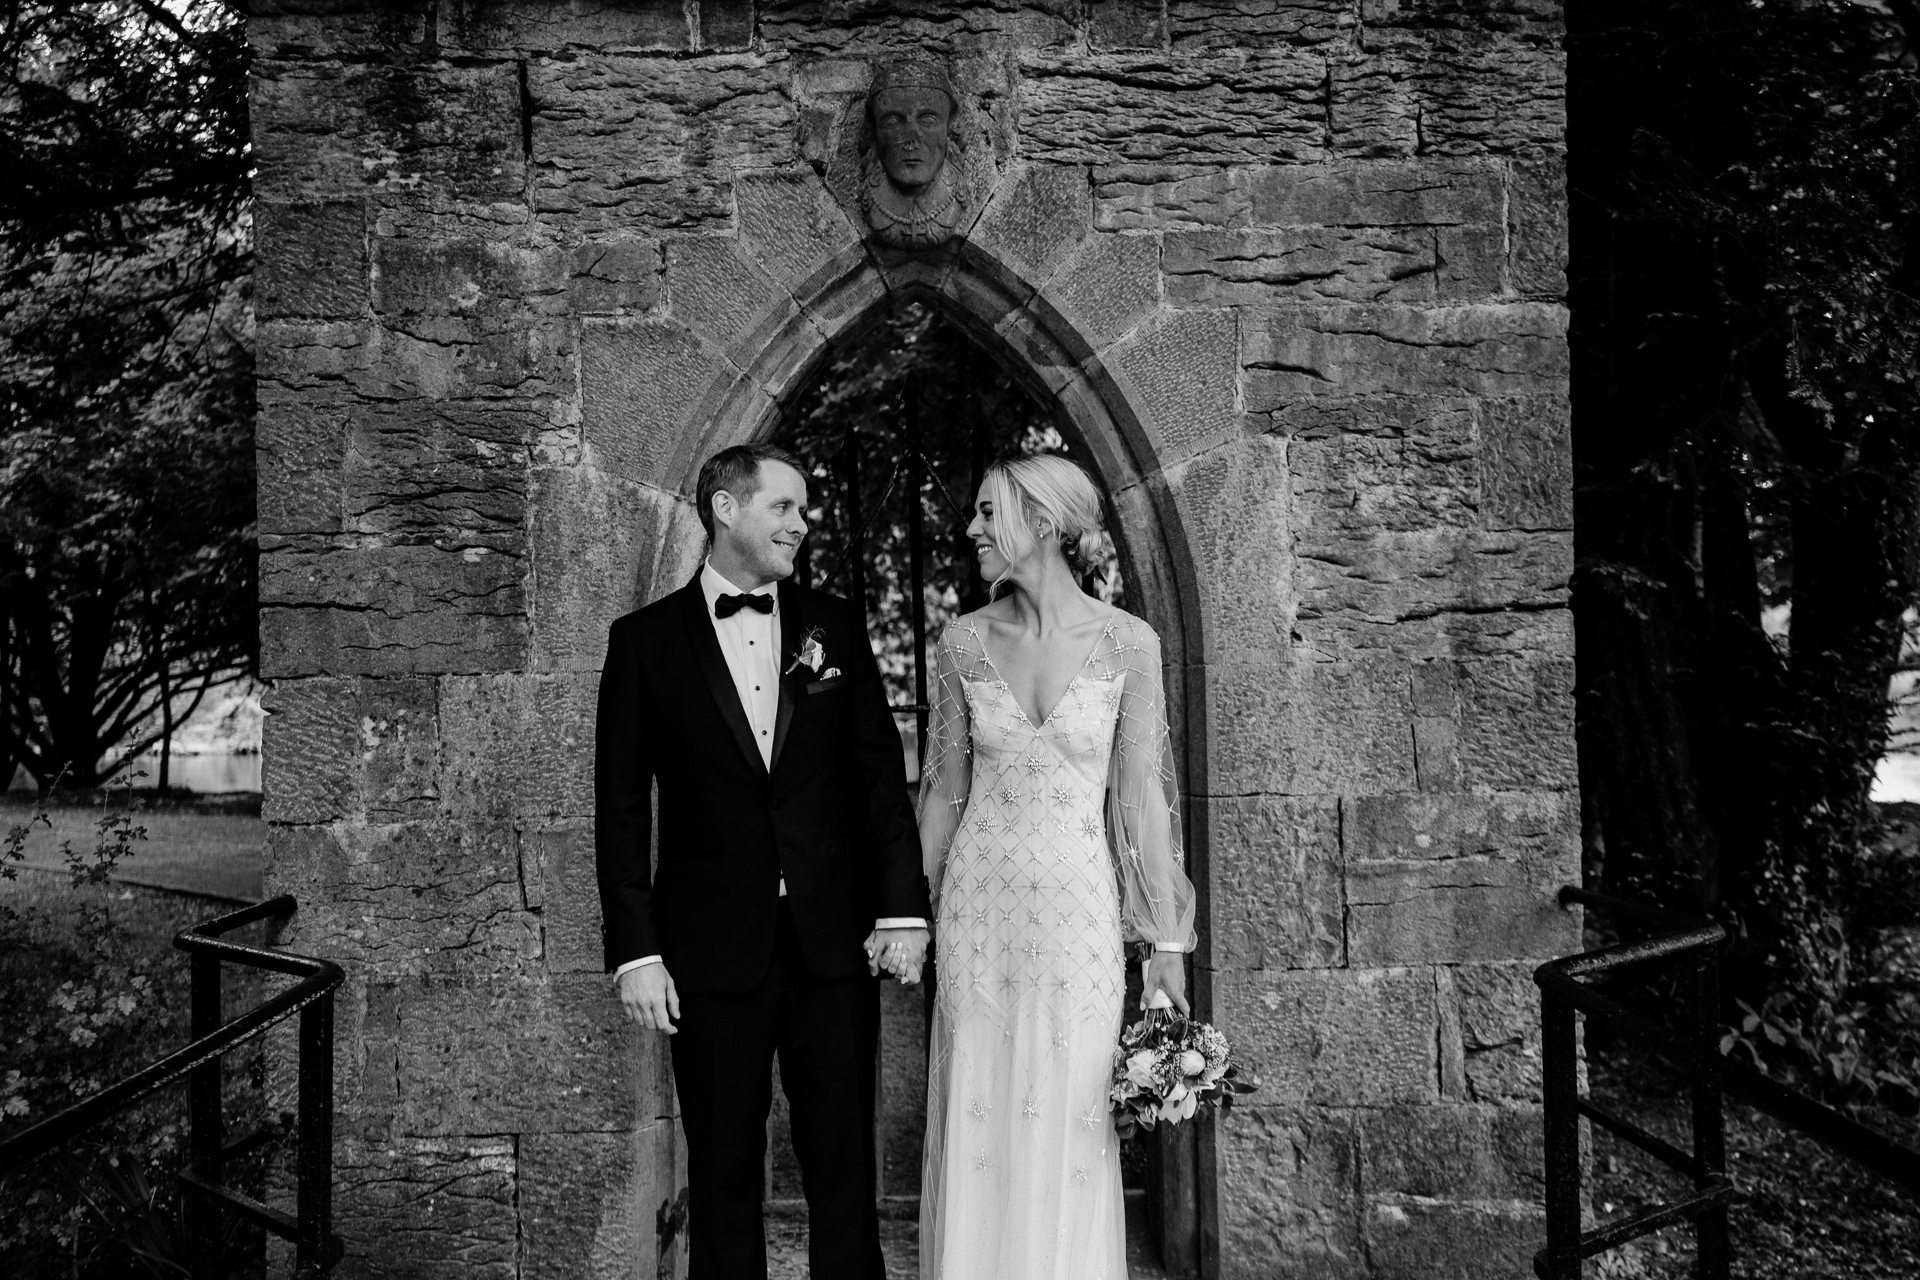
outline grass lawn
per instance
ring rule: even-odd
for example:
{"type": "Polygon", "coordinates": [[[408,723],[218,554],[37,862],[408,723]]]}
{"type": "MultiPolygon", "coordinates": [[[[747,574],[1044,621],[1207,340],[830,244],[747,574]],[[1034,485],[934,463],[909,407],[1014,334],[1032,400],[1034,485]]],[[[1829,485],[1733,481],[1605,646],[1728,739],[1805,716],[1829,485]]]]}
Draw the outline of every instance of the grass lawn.
{"type": "MultiPolygon", "coordinates": [[[[131,821],[146,831],[146,838],[134,841],[114,874],[123,883],[165,888],[238,901],[254,901],[262,895],[261,870],[266,827],[259,817],[259,796],[159,798],[150,793],[137,793],[131,821]]],[[[92,851],[98,839],[97,825],[103,814],[126,812],[125,791],[115,791],[107,806],[77,798],[47,809],[50,825],[33,824],[24,847],[25,865],[41,873],[64,874],[67,867],[61,846],[66,842],[83,855],[92,851]]],[[[28,822],[40,808],[30,793],[8,793],[0,798],[0,829],[28,822]]]]}

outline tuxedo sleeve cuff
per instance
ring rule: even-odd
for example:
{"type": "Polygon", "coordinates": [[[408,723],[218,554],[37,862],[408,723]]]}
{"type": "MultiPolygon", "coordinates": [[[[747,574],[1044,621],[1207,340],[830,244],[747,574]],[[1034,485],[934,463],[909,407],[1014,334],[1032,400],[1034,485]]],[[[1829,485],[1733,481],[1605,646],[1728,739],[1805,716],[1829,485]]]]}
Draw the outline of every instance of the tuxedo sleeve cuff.
{"type": "Polygon", "coordinates": [[[875,929],[928,929],[928,924],[924,918],[891,917],[877,919],[875,923],[875,929]]]}
{"type": "Polygon", "coordinates": [[[628,971],[651,965],[664,963],[661,955],[652,955],[626,962],[617,967],[612,975],[617,983],[620,977],[628,971]]]}

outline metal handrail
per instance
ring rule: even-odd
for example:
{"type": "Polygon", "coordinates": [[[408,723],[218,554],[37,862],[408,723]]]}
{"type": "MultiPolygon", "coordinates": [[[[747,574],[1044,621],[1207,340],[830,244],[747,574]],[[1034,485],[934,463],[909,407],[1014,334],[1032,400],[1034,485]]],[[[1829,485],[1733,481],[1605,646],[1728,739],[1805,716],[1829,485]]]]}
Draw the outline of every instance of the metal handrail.
{"type": "Polygon", "coordinates": [[[0,1177],[16,1171],[112,1115],[185,1078],[189,1080],[190,1164],[178,1179],[189,1208],[188,1234],[193,1246],[195,1276],[215,1275],[219,1265],[219,1208],[231,1208],[295,1244],[298,1275],[323,1275],[341,1257],[342,1243],[331,1231],[332,996],[345,977],[339,965],[320,959],[227,941],[221,935],[257,921],[293,914],[298,904],[292,895],[281,895],[205,922],[177,935],[173,945],[189,954],[192,967],[192,1041],[183,1048],[0,1143],[0,1177]],[[261,1134],[226,1145],[221,1107],[221,1057],[298,1013],[300,1018],[296,1215],[288,1215],[224,1186],[219,1179],[220,1164],[261,1141],[261,1134]],[[296,985],[227,1022],[221,1019],[219,964],[224,961],[302,978],[296,985]]]}
{"type": "Polygon", "coordinates": [[[1731,1257],[1727,1208],[1734,1189],[1725,1162],[1722,1097],[1729,1094],[1911,1192],[1920,1195],[1920,1153],[1718,1052],[1718,949],[1727,936],[1724,927],[1647,905],[1566,886],[1558,895],[1562,906],[1585,905],[1677,931],[1670,934],[1550,961],[1534,971],[1542,997],[1546,1155],[1547,1246],[1534,1257],[1534,1272],[1545,1280],[1578,1280],[1582,1260],[1682,1220],[1694,1221],[1698,1242],[1698,1274],[1708,1280],[1725,1280],[1731,1257]],[[1693,1150],[1689,1153],[1596,1106],[1579,1089],[1579,1056],[1576,1014],[1583,1014],[1657,1056],[1691,1082],[1693,1150]],[[1694,1195],[1590,1231],[1582,1231],[1579,1120],[1583,1115],[1693,1180],[1694,1195]],[[1676,959],[1693,967],[1693,1028],[1687,1031],[1666,1027],[1581,981],[1634,966],[1676,959]]]}

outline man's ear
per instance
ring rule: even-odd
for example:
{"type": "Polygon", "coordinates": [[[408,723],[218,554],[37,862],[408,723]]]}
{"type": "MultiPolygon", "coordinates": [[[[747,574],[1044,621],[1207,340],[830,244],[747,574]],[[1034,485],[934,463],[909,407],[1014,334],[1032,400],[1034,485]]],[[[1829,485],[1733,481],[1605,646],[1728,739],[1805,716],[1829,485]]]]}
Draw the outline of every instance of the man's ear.
{"type": "Polygon", "coordinates": [[[732,494],[725,490],[717,490],[712,497],[712,514],[716,525],[728,528],[737,520],[739,512],[738,502],[732,494]]]}

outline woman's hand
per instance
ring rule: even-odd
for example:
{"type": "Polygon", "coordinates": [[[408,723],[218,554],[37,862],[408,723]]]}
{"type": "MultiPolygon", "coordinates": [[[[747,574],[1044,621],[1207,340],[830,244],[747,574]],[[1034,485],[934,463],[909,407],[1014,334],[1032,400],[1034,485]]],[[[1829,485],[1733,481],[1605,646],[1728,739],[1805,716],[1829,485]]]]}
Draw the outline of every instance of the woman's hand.
{"type": "Polygon", "coordinates": [[[1143,987],[1143,1003],[1150,1004],[1156,991],[1163,991],[1183,1016],[1190,1016],[1190,1008],[1185,992],[1184,952],[1155,951],[1149,960],[1143,987]]]}

